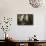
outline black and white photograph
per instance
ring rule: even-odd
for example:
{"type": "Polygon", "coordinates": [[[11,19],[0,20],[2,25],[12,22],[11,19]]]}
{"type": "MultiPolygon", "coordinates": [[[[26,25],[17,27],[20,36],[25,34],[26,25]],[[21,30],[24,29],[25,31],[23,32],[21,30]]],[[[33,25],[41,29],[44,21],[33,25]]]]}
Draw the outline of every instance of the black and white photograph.
{"type": "Polygon", "coordinates": [[[33,25],[33,14],[17,14],[17,24],[20,25],[33,25]]]}

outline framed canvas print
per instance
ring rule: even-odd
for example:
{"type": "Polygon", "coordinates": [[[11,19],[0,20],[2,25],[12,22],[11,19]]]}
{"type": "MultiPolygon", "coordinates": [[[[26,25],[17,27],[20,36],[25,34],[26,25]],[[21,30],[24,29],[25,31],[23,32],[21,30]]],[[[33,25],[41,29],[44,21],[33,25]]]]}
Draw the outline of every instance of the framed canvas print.
{"type": "Polygon", "coordinates": [[[33,14],[17,14],[17,24],[20,25],[33,25],[33,14]]]}

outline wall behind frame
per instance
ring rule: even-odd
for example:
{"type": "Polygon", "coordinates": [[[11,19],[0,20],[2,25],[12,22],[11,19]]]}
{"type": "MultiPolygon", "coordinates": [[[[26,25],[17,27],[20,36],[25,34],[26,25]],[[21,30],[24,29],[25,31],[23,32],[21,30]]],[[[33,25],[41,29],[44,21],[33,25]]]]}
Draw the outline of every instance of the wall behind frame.
{"type": "MultiPolygon", "coordinates": [[[[12,17],[13,19],[12,26],[9,32],[8,30],[8,33],[12,34],[12,36],[16,38],[18,40],[26,40],[30,37],[31,37],[35,34],[36,34],[38,39],[40,40],[44,40],[45,38],[44,31],[45,27],[44,29],[45,25],[45,20],[44,22],[45,18],[44,20],[45,16],[43,15],[46,15],[45,11],[46,13],[46,8],[42,7],[38,8],[35,8],[31,7],[28,0],[0,0],[0,20],[2,16],[3,19],[4,16],[8,17],[12,17]],[[17,23],[17,14],[33,14],[34,16],[34,20],[33,18],[34,22],[34,25],[32,26],[18,26],[17,23]]],[[[1,30],[0,32],[1,32],[0,34],[0,36],[1,34],[0,39],[4,39],[4,37],[2,37],[2,31],[1,30]]]]}

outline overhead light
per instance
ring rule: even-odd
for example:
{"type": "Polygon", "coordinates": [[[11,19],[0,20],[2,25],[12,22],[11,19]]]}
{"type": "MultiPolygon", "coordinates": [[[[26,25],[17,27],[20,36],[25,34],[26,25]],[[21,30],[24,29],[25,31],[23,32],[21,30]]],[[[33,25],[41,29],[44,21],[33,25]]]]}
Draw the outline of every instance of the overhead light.
{"type": "Polygon", "coordinates": [[[36,8],[40,7],[43,3],[43,0],[29,0],[30,5],[35,8],[36,8]]]}

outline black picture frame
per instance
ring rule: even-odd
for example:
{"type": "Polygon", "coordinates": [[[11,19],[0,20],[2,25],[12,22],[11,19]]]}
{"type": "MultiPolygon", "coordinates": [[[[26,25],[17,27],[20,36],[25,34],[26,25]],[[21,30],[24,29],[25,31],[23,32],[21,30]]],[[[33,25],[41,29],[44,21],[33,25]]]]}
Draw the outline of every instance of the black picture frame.
{"type": "Polygon", "coordinates": [[[33,25],[33,14],[17,14],[17,25],[33,25]],[[27,18],[26,17],[27,17],[27,18]],[[28,19],[27,19],[28,18],[28,19]]]}

